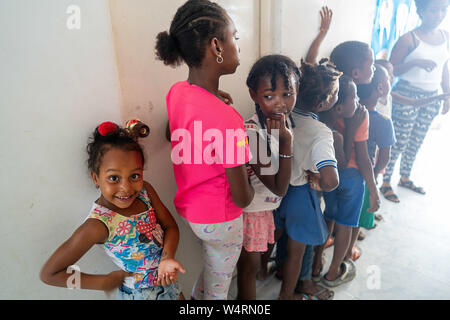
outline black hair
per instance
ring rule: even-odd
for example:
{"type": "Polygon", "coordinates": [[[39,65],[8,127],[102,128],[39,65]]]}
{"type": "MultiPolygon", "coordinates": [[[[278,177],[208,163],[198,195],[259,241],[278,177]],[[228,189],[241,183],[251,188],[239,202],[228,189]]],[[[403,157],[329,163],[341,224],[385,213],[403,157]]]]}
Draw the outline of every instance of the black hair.
{"type": "Polygon", "coordinates": [[[116,130],[105,135],[100,134],[99,130],[99,126],[97,126],[90,138],[90,140],[86,148],[88,155],[87,165],[89,170],[97,174],[98,174],[103,156],[112,148],[118,148],[127,151],[136,151],[140,153],[143,166],[145,162],[143,149],[137,141],[137,134],[131,130],[117,126],[116,130]]]}
{"type": "Polygon", "coordinates": [[[334,64],[338,70],[349,76],[352,76],[352,70],[356,68],[361,68],[367,60],[370,48],[368,44],[363,42],[357,41],[347,41],[340,44],[334,48],[330,55],[330,59],[334,64]]]}
{"type": "MultiPolygon", "coordinates": [[[[271,80],[272,90],[276,90],[276,81],[278,76],[282,77],[286,88],[290,88],[290,77],[294,75],[296,83],[299,84],[300,72],[294,61],[288,57],[283,55],[267,55],[257,60],[252,67],[247,78],[246,83],[249,89],[253,90],[255,92],[257,91],[260,79],[268,75],[271,76],[271,80]]],[[[265,122],[266,118],[258,104],[256,104],[256,111],[260,123],[263,129],[265,128],[265,122]]],[[[292,118],[291,121],[293,124],[292,118]]]]}
{"type": "Polygon", "coordinates": [[[342,104],[346,101],[350,94],[350,90],[353,86],[354,85],[356,86],[353,80],[350,76],[344,75],[342,75],[339,80],[339,88],[338,99],[335,105],[342,104]]]}
{"type": "Polygon", "coordinates": [[[307,63],[302,60],[300,69],[301,75],[297,102],[295,108],[307,111],[311,111],[320,104],[329,100],[332,95],[332,84],[341,77],[342,73],[336,70],[334,66],[328,62],[328,59],[323,59],[317,64],[313,64],[307,63]]]}
{"type": "Polygon", "coordinates": [[[178,9],[171,23],[169,32],[165,31],[158,34],[155,48],[157,59],[162,60],[165,65],[169,65],[173,67],[179,66],[183,61],[190,67],[199,67],[204,57],[206,44],[215,37],[221,41],[226,41],[225,27],[229,24],[228,16],[225,10],[217,4],[207,0],[189,0],[178,9]]]}
{"type": "Polygon", "coordinates": [[[365,99],[369,98],[372,93],[383,79],[383,76],[386,76],[387,72],[387,70],[380,64],[375,64],[375,69],[374,74],[372,80],[369,84],[360,84],[357,86],[358,90],[358,95],[360,99],[365,99]]]}

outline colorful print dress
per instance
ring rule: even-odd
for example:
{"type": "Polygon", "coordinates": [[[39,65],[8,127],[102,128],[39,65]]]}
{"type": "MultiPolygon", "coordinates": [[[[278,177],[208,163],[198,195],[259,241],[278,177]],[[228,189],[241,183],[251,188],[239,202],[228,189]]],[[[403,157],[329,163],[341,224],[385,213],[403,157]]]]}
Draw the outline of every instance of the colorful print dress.
{"type": "Polygon", "coordinates": [[[131,289],[142,289],[152,287],[156,285],[158,268],[160,261],[163,244],[164,233],[161,227],[157,222],[156,218],[156,214],[146,190],[144,187],[138,197],[141,200],[147,205],[148,210],[139,214],[128,217],[119,214],[96,203],[94,203],[88,217],[102,221],[110,232],[107,241],[101,245],[117,266],[125,271],[135,273],[135,277],[129,277],[125,278],[124,285],[131,289]]]}

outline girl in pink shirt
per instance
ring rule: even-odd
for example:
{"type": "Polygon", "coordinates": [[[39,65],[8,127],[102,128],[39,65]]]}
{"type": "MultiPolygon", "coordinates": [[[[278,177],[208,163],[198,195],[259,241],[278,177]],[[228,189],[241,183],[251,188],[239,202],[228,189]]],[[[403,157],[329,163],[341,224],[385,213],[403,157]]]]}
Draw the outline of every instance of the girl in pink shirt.
{"type": "Polygon", "coordinates": [[[203,247],[204,267],[192,291],[192,299],[226,299],[233,272],[242,247],[242,208],[246,207],[253,199],[254,191],[248,180],[245,164],[251,159],[242,117],[230,106],[226,104],[219,90],[219,80],[222,75],[233,74],[239,64],[239,51],[236,27],[226,11],[218,5],[207,0],[187,1],[179,8],[171,24],[169,32],[158,33],[156,48],[158,58],[168,65],[177,66],[184,62],[189,66],[188,80],[173,84],[166,98],[172,145],[172,159],[177,188],[174,203],[180,216],[184,218],[201,242],[203,247]]]}

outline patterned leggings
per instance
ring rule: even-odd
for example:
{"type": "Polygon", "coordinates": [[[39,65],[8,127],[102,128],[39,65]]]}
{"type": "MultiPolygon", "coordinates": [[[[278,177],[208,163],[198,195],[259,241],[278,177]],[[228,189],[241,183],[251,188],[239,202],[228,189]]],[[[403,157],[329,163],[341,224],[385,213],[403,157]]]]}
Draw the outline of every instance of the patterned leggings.
{"type": "MultiPolygon", "coordinates": [[[[423,142],[433,120],[438,115],[440,108],[440,101],[435,101],[425,106],[417,107],[404,105],[393,102],[392,119],[395,131],[397,143],[391,148],[391,156],[383,178],[384,182],[390,182],[397,159],[401,153],[400,174],[402,176],[409,177],[417,154],[423,142]]],[[[431,92],[422,90],[411,86],[405,81],[400,80],[394,89],[394,91],[411,98],[425,98],[436,94],[437,92],[431,92]]]]}
{"type": "Polygon", "coordinates": [[[184,219],[189,225],[196,236],[200,239],[203,251],[203,269],[192,290],[192,297],[197,300],[227,300],[228,292],[232,277],[233,272],[239,258],[242,246],[243,238],[243,221],[241,216],[234,220],[222,223],[212,224],[198,224],[189,222],[184,219]]]}

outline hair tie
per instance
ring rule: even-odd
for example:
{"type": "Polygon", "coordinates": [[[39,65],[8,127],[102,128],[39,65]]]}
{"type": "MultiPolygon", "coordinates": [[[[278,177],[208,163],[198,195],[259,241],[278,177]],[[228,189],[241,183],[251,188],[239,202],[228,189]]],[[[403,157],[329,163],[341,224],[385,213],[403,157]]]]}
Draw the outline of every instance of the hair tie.
{"type": "Polygon", "coordinates": [[[126,128],[136,136],[136,137],[143,138],[148,136],[150,132],[150,128],[141,121],[138,119],[133,119],[126,122],[126,128]]]}
{"type": "Polygon", "coordinates": [[[102,122],[98,127],[98,133],[99,131],[100,135],[105,136],[111,133],[113,133],[117,131],[118,127],[115,123],[111,122],[102,122]]]}

